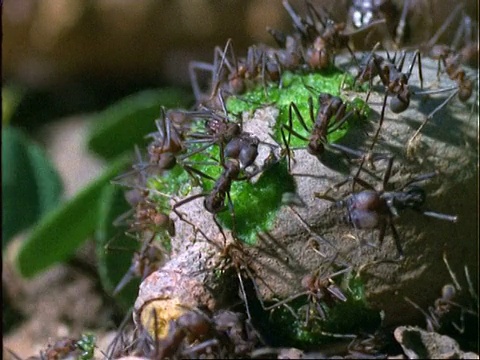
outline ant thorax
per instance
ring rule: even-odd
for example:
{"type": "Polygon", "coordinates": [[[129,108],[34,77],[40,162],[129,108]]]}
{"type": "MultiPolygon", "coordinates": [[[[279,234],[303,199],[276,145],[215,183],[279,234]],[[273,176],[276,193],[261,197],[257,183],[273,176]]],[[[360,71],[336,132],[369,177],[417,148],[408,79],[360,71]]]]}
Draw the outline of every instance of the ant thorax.
{"type": "MultiPolygon", "coordinates": [[[[256,110],[252,118],[246,112],[243,116],[243,132],[249,134],[255,134],[256,144],[256,155],[253,162],[249,161],[245,162],[246,159],[253,158],[248,152],[253,152],[253,149],[243,148],[244,153],[239,153],[239,159],[243,169],[250,167],[254,171],[268,168],[270,164],[276,162],[280,157],[280,145],[275,142],[269,134],[273,132],[273,127],[279,112],[277,108],[271,106],[256,110]]],[[[255,183],[261,175],[261,172],[250,180],[255,183]]]]}

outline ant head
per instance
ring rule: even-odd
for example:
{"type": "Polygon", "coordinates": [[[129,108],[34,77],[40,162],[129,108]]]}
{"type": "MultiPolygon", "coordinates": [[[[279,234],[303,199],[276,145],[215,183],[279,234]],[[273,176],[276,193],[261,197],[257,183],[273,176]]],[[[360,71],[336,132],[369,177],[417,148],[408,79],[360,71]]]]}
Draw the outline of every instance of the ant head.
{"type": "Polygon", "coordinates": [[[325,147],[322,141],[310,141],[307,146],[307,150],[309,154],[316,156],[318,156],[324,153],[325,147]]]}
{"type": "Polygon", "coordinates": [[[208,211],[213,214],[216,214],[220,212],[224,209],[225,205],[225,196],[226,194],[222,192],[215,192],[205,197],[204,201],[204,205],[207,211],[208,211]]]}
{"type": "Polygon", "coordinates": [[[401,97],[397,95],[397,96],[392,97],[390,103],[390,108],[392,112],[396,113],[400,113],[404,111],[408,108],[409,104],[409,97],[401,97]]]}
{"type": "Polygon", "coordinates": [[[396,193],[393,199],[393,206],[399,209],[408,208],[417,209],[424,204],[426,199],[426,195],[424,189],[418,186],[413,185],[408,187],[403,191],[396,193]]]}

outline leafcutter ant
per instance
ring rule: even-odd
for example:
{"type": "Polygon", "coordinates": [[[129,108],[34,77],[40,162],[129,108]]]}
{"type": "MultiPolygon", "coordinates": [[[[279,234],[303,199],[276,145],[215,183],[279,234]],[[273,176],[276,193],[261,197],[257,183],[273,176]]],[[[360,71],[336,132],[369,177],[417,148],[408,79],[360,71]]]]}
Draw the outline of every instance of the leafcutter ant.
{"type": "MultiPolygon", "coordinates": [[[[340,288],[335,283],[333,279],[338,276],[350,271],[352,267],[348,267],[326,276],[317,271],[304,275],[300,282],[304,290],[274,304],[264,308],[267,312],[283,305],[295,318],[304,320],[303,326],[309,326],[311,320],[319,320],[324,321],[327,317],[326,309],[331,308],[337,303],[347,301],[347,297],[340,288]],[[299,316],[300,314],[290,306],[293,301],[306,296],[306,304],[299,309],[305,309],[305,316],[299,316]]],[[[322,332],[322,335],[341,338],[355,338],[357,335],[345,334],[338,334],[322,332]]]]}
{"type": "MultiPolygon", "coordinates": [[[[464,54],[463,49],[459,51],[455,50],[456,45],[450,46],[443,44],[436,44],[442,33],[444,33],[457,15],[463,9],[463,4],[459,4],[447,18],[444,23],[427,43],[420,46],[420,51],[433,59],[438,60],[438,68],[437,77],[440,73],[442,64],[444,69],[443,70],[448,77],[458,85],[453,88],[441,89],[427,92],[431,94],[454,90],[444,101],[429,114],[425,118],[420,126],[409,140],[409,144],[411,144],[431,118],[441,109],[444,107],[458,94],[458,99],[464,103],[468,101],[472,95],[473,91],[474,83],[467,75],[462,65],[469,52],[469,48],[472,44],[471,39],[467,41],[464,54]]],[[[465,15],[457,33],[461,33],[464,28],[472,26],[464,23],[470,19],[465,15]]],[[[468,30],[465,30],[467,37],[472,38],[468,34],[468,30]]],[[[476,44],[478,54],[478,41],[476,44]]],[[[453,44],[457,43],[456,39],[453,44]]]]}
{"type": "Polygon", "coordinates": [[[434,306],[428,306],[428,312],[423,310],[420,306],[407,297],[404,299],[418,310],[425,316],[426,324],[426,329],[431,332],[440,332],[444,333],[448,330],[455,330],[457,334],[463,334],[465,330],[465,316],[471,316],[477,318],[478,324],[478,296],[473,287],[468,269],[465,265],[464,271],[468,284],[470,297],[473,302],[473,307],[470,305],[465,305],[465,301],[461,297],[463,290],[449,264],[445,253],[443,253],[443,260],[450,274],[453,284],[447,284],[442,287],[441,296],[434,301],[434,306]]]}
{"type": "MultiPolygon", "coordinates": [[[[342,208],[345,212],[342,220],[359,230],[368,229],[379,229],[379,244],[383,242],[387,226],[389,226],[393,235],[399,258],[404,258],[404,255],[399,235],[394,225],[394,219],[399,216],[401,211],[408,208],[421,213],[426,216],[448,221],[453,222],[457,222],[457,216],[443,214],[422,209],[426,199],[425,191],[415,183],[427,180],[437,175],[436,173],[429,173],[417,176],[398,189],[391,191],[386,190],[390,177],[394,158],[390,157],[385,172],[382,185],[382,190],[378,191],[372,186],[358,177],[361,169],[361,165],[353,180],[352,190],[356,182],[366,189],[358,192],[352,192],[349,196],[342,200],[336,200],[328,195],[331,188],[324,193],[315,193],[315,197],[333,202],[337,208],[342,208]]],[[[347,180],[335,186],[338,187],[350,180],[347,180]]]]}
{"type": "Polygon", "coordinates": [[[336,53],[346,48],[350,53],[355,63],[357,62],[356,58],[351,48],[348,44],[351,36],[357,33],[362,32],[372,27],[384,22],[385,20],[375,21],[356,31],[349,33],[345,32],[346,23],[338,23],[334,22],[326,10],[322,8],[320,14],[309,1],[306,2],[308,13],[308,19],[301,18],[287,0],[283,0],[283,4],[293,21],[295,28],[301,36],[303,46],[302,50],[305,63],[312,69],[320,70],[327,68],[333,63],[333,59],[336,53]]]}
{"type": "Polygon", "coordinates": [[[378,45],[378,43],[367,57],[366,64],[361,66],[361,70],[354,80],[363,83],[369,80],[370,88],[366,98],[367,102],[371,92],[372,82],[375,77],[379,76],[382,83],[385,87],[385,94],[379,124],[370,148],[372,149],[377,140],[383,123],[387,99],[390,96],[392,96],[389,105],[391,111],[395,113],[400,113],[406,110],[410,104],[410,97],[412,93],[409,88],[408,82],[416,61],[418,62],[418,68],[421,87],[423,87],[423,77],[421,69],[421,56],[419,51],[415,52],[407,73],[403,73],[402,69],[405,61],[406,53],[403,53],[397,65],[396,62],[396,54],[392,59],[387,52],[387,59],[374,53],[375,50],[378,45]]]}
{"type": "Polygon", "coordinates": [[[281,130],[282,138],[285,143],[286,148],[286,152],[290,158],[291,151],[290,146],[291,135],[308,142],[306,149],[308,153],[321,159],[322,156],[326,149],[331,150],[333,149],[345,154],[361,158],[366,156],[360,151],[354,150],[342,145],[333,143],[328,143],[327,139],[327,135],[341,128],[349,118],[353,115],[355,110],[350,111],[347,113],[346,109],[347,105],[341,98],[327,93],[320,93],[318,97],[319,107],[316,116],[314,114],[313,99],[310,97],[308,101],[309,107],[309,116],[313,126],[309,129],[296,104],[292,102],[289,107],[289,121],[288,125],[282,124],[281,130]],[[310,134],[308,138],[297,132],[293,127],[293,113],[295,115],[304,130],[310,134]],[[288,131],[288,136],[285,136],[284,130],[288,131]]]}

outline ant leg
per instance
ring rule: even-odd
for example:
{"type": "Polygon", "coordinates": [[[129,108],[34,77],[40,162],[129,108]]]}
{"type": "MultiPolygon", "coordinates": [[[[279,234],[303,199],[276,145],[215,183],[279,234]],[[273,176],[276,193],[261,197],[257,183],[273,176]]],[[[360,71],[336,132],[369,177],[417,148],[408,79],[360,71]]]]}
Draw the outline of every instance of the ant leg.
{"type": "Polygon", "coordinates": [[[443,255],[443,260],[446,266],[451,278],[454,283],[455,287],[458,291],[461,291],[462,289],[459,283],[455,274],[452,270],[448,262],[446,252],[444,252],[443,255]]]}
{"type": "Polygon", "coordinates": [[[302,19],[289,3],[288,0],[285,0],[282,2],[284,7],[292,19],[294,26],[302,35],[303,36],[308,36],[308,33],[302,19]]]}
{"type": "Polygon", "coordinates": [[[297,132],[292,128],[286,125],[282,124],[282,128],[284,128],[289,131],[289,133],[293,134],[295,136],[300,139],[304,141],[309,141],[309,139],[303,136],[297,132]]]}
{"type": "MultiPolygon", "coordinates": [[[[357,79],[361,78],[362,80],[368,71],[370,62],[371,62],[374,55],[375,50],[380,46],[380,43],[378,41],[374,46],[372,50],[368,55],[366,59],[365,65],[363,69],[354,79],[353,86],[355,86],[357,79]]],[[[374,76],[369,76],[370,84],[370,88],[372,85],[372,77],[374,76]]],[[[367,98],[366,102],[368,100],[368,96],[367,94],[367,98]]]]}
{"type": "Polygon", "coordinates": [[[406,296],[403,298],[411,305],[416,309],[422,313],[425,317],[427,325],[427,328],[431,327],[432,328],[427,331],[434,331],[435,328],[439,328],[440,326],[437,320],[430,315],[417,304],[411,300],[411,299],[406,296]]]}
{"type": "MultiPolygon", "coordinates": [[[[402,50],[400,60],[397,66],[396,64],[395,66],[399,72],[402,72],[404,63],[405,63],[406,56],[406,52],[402,50]]],[[[397,53],[395,52],[393,59],[390,59],[388,60],[394,64],[396,63],[396,59],[397,53]]]]}
{"type": "Polygon", "coordinates": [[[224,231],[223,232],[223,227],[221,225],[218,221],[216,217],[216,214],[211,214],[213,215],[213,219],[219,230],[222,235],[222,236],[224,240],[224,247],[225,247],[227,242],[227,238],[224,231]]]}
{"type": "Polygon", "coordinates": [[[252,321],[252,318],[249,305],[248,302],[247,296],[244,285],[242,277],[238,269],[236,269],[237,276],[239,280],[240,290],[241,295],[243,298],[242,300],[244,301],[246,313],[247,313],[248,320],[252,321]]]}
{"type": "MultiPolygon", "coordinates": [[[[218,248],[218,244],[217,244],[208,237],[203,231],[190,221],[184,217],[184,215],[177,210],[177,208],[189,202],[201,197],[208,195],[209,194],[202,193],[200,194],[193,195],[189,197],[178,202],[176,202],[172,208],[172,210],[181,221],[183,221],[192,227],[195,234],[199,233],[203,236],[206,241],[212,244],[218,248]]],[[[216,221],[214,217],[215,223],[216,221]]]]}
{"type": "Polygon", "coordinates": [[[478,309],[479,305],[479,299],[477,294],[474,289],[472,281],[470,275],[467,265],[464,266],[464,271],[466,279],[468,284],[470,296],[475,300],[477,309],[478,309]]]}
{"type": "MultiPolygon", "coordinates": [[[[322,242],[326,243],[332,247],[332,248],[336,249],[335,245],[334,245],[329,241],[321,236],[314,232],[308,224],[292,206],[288,206],[288,207],[299,221],[307,232],[311,235],[310,236],[317,240],[318,242],[322,242]]],[[[320,252],[318,253],[324,257],[326,256],[322,253],[320,252]]]]}
{"type": "Polygon", "coordinates": [[[430,49],[437,43],[439,38],[447,29],[450,25],[457,14],[461,11],[465,4],[461,3],[457,5],[453,11],[447,18],[442,25],[427,43],[426,48],[430,49]]]}
{"type": "Polygon", "coordinates": [[[387,221],[382,221],[382,222],[379,229],[379,247],[381,247],[382,246],[386,231],[387,221]]]}
{"type": "Polygon", "coordinates": [[[374,138],[370,147],[370,150],[372,150],[378,138],[382,125],[384,120],[386,104],[388,96],[388,92],[386,92],[384,98],[382,109],[379,122],[378,128],[375,134],[374,138]]]}
{"type": "Polygon", "coordinates": [[[415,51],[414,56],[410,65],[407,75],[407,79],[409,79],[413,70],[415,63],[416,61],[418,64],[418,72],[419,76],[420,84],[421,89],[423,89],[423,78],[421,62],[421,55],[419,51],[415,51]]]}
{"type": "Polygon", "coordinates": [[[385,191],[390,178],[393,165],[394,157],[395,156],[391,156],[388,160],[387,167],[385,171],[384,176],[382,183],[382,190],[385,191]]]}
{"type": "Polygon", "coordinates": [[[236,222],[236,218],[235,214],[234,207],[229,190],[227,193],[228,204],[230,212],[232,219],[232,234],[235,239],[237,234],[236,228],[237,230],[236,222]]]}
{"type": "Polygon", "coordinates": [[[399,236],[394,224],[392,218],[389,219],[390,226],[394,239],[396,248],[397,248],[398,259],[399,261],[403,260],[405,256],[404,255],[399,236]]]}
{"type": "MultiPolygon", "coordinates": [[[[293,117],[292,108],[295,113],[300,123],[305,130],[306,132],[310,132],[297,106],[294,102],[291,102],[289,108],[289,125],[292,130],[293,130],[293,117]]],[[[313,109],[310,109],[311,114],[313,114],[313,109]]],[[[311,97],[310,96],[309,101],[311,101],[311,97]]]]}
{"type": "Polygon", "coordinates": [[[206,95],[200,90],[200,86],[198,80],[196,70],[201,70],[210,72],[213,76],[215,70],[212,64],[203,62],[195,61],[189,62],[189,69],[190,81],[192,85],[192,89],[197,102],[202,100],[206,95]]]}
{"type": "MultiPolygon", "coordinates": [[[[459,91],[457,87],[456,86],[457,90],[453,92],[452,93],[443,103],[442,103],[435,109],[429,114],[427,115],[425,119],[420,126],[409,140],[408,143],[409,145],[412,144],[415,139],[420,133],[429,120],[432,119],[435,114],[449,103],[458,92],[459,91]]],[[[447,89],[450,90],[452,89],[447,89]]]]}
{"type": "Polygon", "coordinates": [[[291,173],[291,158],[294,157],[290,155],[292,154],[293,156],[293,151],[291,151],[289,146],[291,133],[289,130],[288,141],[285,137],[285,134],[283,128],[283,127],[280,128],[282,139],[282,140],[285,145],[286,156],[288,157],[288,172],[291,173]]]}
{"type": "Polygon", "coordinates": [[[406,20],[410,4],[410,0],[405,0],[399,22],[397,26],[396,31],[395,43],[397,47],[401,47],[400,46],[403,40],[406,23],[406,20]]]}

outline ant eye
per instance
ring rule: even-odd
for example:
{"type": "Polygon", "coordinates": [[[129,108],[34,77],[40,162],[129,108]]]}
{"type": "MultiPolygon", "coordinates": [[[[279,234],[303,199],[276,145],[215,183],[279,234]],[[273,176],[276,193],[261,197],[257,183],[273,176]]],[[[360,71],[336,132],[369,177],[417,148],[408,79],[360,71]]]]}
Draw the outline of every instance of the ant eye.
{"type": "Polygon", "coordinates": [[[394,98],[393,96],[390,102],[390,108],[392,112],[396,113],[400,113],[404,111],[408,108],[409,104],[409,100],[408,98],[404,99],[399,98],[401,97],[396,96],[394,98]]]}

